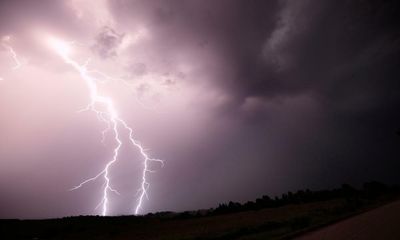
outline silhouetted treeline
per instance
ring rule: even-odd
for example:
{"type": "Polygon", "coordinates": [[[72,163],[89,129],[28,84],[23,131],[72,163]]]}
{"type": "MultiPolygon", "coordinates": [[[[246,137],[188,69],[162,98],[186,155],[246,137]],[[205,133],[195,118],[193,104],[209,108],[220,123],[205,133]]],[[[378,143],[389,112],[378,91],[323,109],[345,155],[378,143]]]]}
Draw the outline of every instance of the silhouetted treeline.
{"type": "Polygon", "coordinates": [[[178,213],[172,212],[160,212],[147,214],[146,217],[167,218],[176,218],[183,219],[197,217],[233,213],[242,211],[257,210],[268,208],[273,208],[280,207],[291,204],[298,204],[325,201],[337,199],[345,199],[347,207],[351,208],[346,210],[354,210],[369,202],[381,199],[385,201],[394,199],[400,196],[400,186],[396,185],[388,185],[375,181],[374,181],[364,183],[361,189],[357,189],[348,184],[344,184],[339,188],[328,190],[321,190],[313,191],[309,189],[301,190],[294,192],[290,192],[285,193],[280,196],[271,197],[267,195],[262,196],[254,201],[249,201],[245,203],[240,203],[231,201],[227,203],[221,203],[215,208],[193,211],[186,211],[178,213]]]}
{"type": "Polygon", "coordinates": [[[177,213],[173,212],[166,212],[150,213],[144,216],[117,216],[113,217],[85,216],[66,217],[61,219],[31,220],[0,220],[0,239],[106,239],[123,238],[127,236],[150,236],[155,239],[160,236],[164,239],[186,239],[223,240],[238,239],[244,236],[278,236],[289,236],[294,233],[314,227],[319,227],[345,218],[396,199],[400,196],[400,188],[396,186],[390,186],[377,182],[369,182],[364,184],[361,189],[357,189],[347,184],[343,184],[339,189],[312,191],[308,189],[285,193],[278,197],[273,198],[266,196],[242,204],[233,202],[220,204],[217,208],[177,213]],[[292,203],[291,207],[262,212],[252,212],[244,216],[234,215],[221,217],[217,215],[246,211],[256,211],[260,209],[281,207],[292,203]],[[247,220],[237,225],[237,217],[247,220]],[[273,213],[268,221],[264,221],[264,216],[273,213]],[[186,221],[187,218],[199,218],[195,221],[186,221]],[[317,204],[303,204],[311,202],[320,202],[317,204]],[[189,230],[183,232],[183,226],[189,230]],[[221,224],[217,221],[226,221],[221,224]],[[210,217],[207,219],[200,219],[204,217],[210,217]],[[280,213],[284,214],[281,218],[280,213]]]}
{"type": "Polygon", "coordinates": [[[323,190],[313,191],[308,189],[295,192],[288,192],[283,194],[279,197],[277,196],[273,198],[266,195],[253,201],[249,201],[243,204],[236,202],[221,203],[217,208],[211,210],[210,214],[221,214],[237,212],[239,211],[256,210],[267,208],[281,207],[290,204],[297,204],[331,200],[339,198],[346,199],[346,200],[355,204],[361,204],[361,200],[374,200],[381,197],[390,198],[400,196],[400,187],[396,185],[391,186],[378,182],[375,181],[364,183],[362,189],[356,189],[348,184],[344,184],[339,188],[328,190],[323,190]]]}

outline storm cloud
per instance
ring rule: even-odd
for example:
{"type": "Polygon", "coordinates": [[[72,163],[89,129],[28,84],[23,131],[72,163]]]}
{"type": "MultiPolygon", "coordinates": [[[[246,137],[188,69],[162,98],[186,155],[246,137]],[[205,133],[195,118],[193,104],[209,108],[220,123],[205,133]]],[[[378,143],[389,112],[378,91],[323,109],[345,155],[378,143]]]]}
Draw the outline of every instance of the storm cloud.
{"type": "MultiPolygon", "coordinates": [[[[344,182],[357,185],[370,179],[399,184],[398,172],[400,155],[399,120],[400,87],[398,67],[400,46],[399,21],[399,3],[395,1],[318,1],[314,0],[286,1],[229,0],[213,1],[180,0],[90,1],[1,1],[0,6],[0,35],[12,37],[8,43],[14,47],[25,64],[20,71],[11,71],[12,61],[5,48],[0,53],[0,115],[0,191],[2,198],[0,217],[35,218],[97,213],[93,208],[99,199],[101,182],[70,193],[70,188],[86,177],[96,173],[109,155],[111,140],[104,147],[100,142],[101,123],[89,114],[76,114],[76,110],[88,103],[85,88],[79,84],[79,76],[43,49],[36,33],[53,32],[76,43],[82,63],[90,56],[93,67],[122,80],[115,82],[100,76],[111,95],[115,97],[120,112],[134,128],[137,138],[150,149],[151,155],[165,160],[165,165],[150,176],[149,200],[145,203],[144,212],[173,210],[177,211],[212,207],[223,201],[248,201],[265,194],[273,195],[300,188],[318,188],[335,186],[344,182]]],[[[115,181],[126,197],[116,198],[113,214],[129,214],[140,171],[140,162],[125,149],[122,161],[115,170],[115,181]]]]}

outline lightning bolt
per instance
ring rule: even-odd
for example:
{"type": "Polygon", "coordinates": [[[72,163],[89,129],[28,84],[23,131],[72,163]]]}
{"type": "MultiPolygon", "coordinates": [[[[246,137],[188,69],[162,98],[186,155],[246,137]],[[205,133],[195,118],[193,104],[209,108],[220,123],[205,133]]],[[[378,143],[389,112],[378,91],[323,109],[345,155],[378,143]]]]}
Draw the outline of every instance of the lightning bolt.
{"type": "Polygon", "coordinates": [[[94,181],[103,176],[104,180],[103,196],[97,208],[102,204],[102,215],[104,216],[108,214],[109,194],[112,192],[116,194],[120,193],[112,187],[110,176],[110,169],[118,160],[120,151],[123,141],[121,138],[121,129],[127,131],[130,144],[138,149],[143,159],[143,167],[140,186],[138,190],[138,197],[133,211],[135,215],[139,214],[143,203],[144,197],[148,198],[147,191],[150,185],[147,180],[147,174],[153,172],[150,168],[149,164],[152,162],[156,162],[163,166],[163,160],[151,158],[147,153],[143,146],[133,137],[133,131],[124,120],[120,118],[112,100],[110,97],[99,95],[97,84],[98,79],[94,78],[91,73],[99,71],[87,70],[88,61],[82,65],[79,64],[70,57],[72,43],[65,42],[51,37],[49,40],[50,45],[63,60],[67,64],[77,71],[86,84],[89,91],[90,98],[90,102],[86,108],[81,111],[91,111],[95,113],[99,119],[107,124],[107,128],[102,131],[103,138],[102,141],[104,141],[105,135],[108,131],[112,131],[116,145],[113,150],[113,155],[102,170],[96,175],[83,181],[78,185],[69,190],[75,190],[90,182],[94,181]],[[102,106],[105,110],[100,110],[98,106],[102,106]]]}

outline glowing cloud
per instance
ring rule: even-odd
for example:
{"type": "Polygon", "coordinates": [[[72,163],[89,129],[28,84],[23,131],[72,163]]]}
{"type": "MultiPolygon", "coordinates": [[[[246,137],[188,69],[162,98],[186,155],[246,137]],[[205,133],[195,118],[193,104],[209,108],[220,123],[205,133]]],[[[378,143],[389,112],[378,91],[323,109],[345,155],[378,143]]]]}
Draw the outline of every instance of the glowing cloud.
{"type": "MultiPolygon", "coordinates": [[[[13,59],[13,60],[15,63],[14,68],[13,66],[12,70],[16,70],[20,68],[22,65],[18,57],[16,52],[15,51],[8,43],[11,39],[11,36],[7,36],[9,35],[2,37],[1,45],[9,52],[13,59]]],[[[1,81],[3,79],[1,78],[0,78],[1,81]]]]}

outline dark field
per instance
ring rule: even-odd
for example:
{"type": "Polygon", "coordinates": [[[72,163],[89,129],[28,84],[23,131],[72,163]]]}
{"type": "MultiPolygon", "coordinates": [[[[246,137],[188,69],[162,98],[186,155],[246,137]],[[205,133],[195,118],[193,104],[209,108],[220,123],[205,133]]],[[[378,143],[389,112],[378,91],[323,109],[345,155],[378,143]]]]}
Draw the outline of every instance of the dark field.
{"type": "Polygon", "coordinates": [[[215,209],[178,213],[167,212],[137,216],[106,217],[88,216],[71,217],[59,219],[37,220],[0,220],[1,239],[189,239],[290,239],[309,231],[327,225],[385,204],[397,199],[398,193],[398,188],[390,188],[384,185],[374,183],[366,186],[361,190],[356,190],[348,185],[344,185],[339,189],[313,192],[308,190],[285,194],[281,197],[272,199],[265,196],[255,201],[244,204],[235,203],[221,204],[215,209]]]}
{"type": "Polygon", "coordinates": [[[400,219],[400,201],[397,201],[353,217],[337,223],[309,233],[299,237],[298,240],[318,240],[322,239],[327,240],[341,239],[364,240],[373,240],[377,239],[394,240],[400,239],[400,231],[399,227],[400,219]]]}

